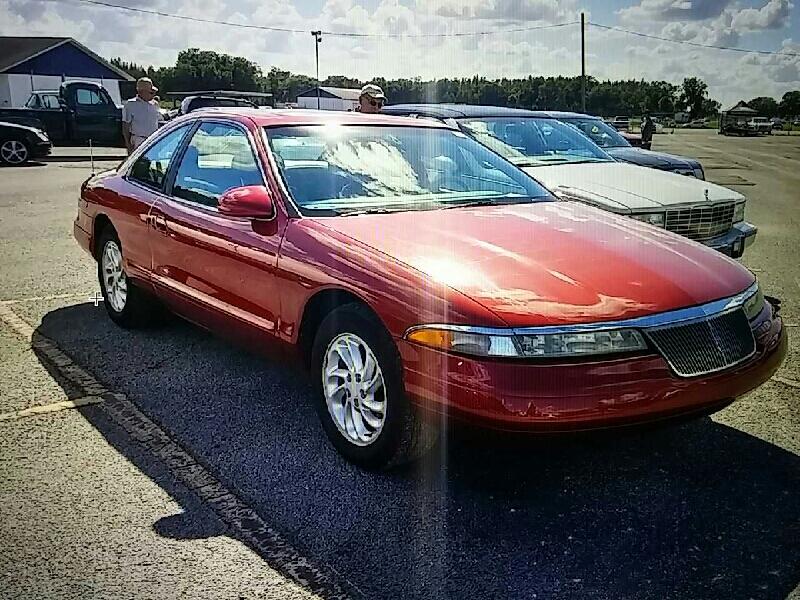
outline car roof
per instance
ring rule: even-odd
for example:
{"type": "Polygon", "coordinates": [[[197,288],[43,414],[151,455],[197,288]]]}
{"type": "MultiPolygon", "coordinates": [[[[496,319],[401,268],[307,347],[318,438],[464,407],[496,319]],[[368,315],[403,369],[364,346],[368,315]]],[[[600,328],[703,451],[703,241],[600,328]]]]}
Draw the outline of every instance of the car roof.
{"type": "Polygon", "coordinates": [[[382,112],[386,114],[420,114],[437,118],[486,117],[506,117],[523,116],[547,118],[551,118],[548,112],[505,107],[447,103],[437,104],[421,104],[400,104],[385,106],[382,112]]]}
{"type": "Polygon", "coordinates": [[[190,120],[204,117],[227,118],[238,120],[248,119],[259,126],[272,127],[278,126],[338,124],[347,125],[385,125],[440,128],[448,128],[444,125],[433,121],[422,121],[405,117],[380,114],[363,114],[359,112],[328,111],[293,109],[277,109],[265,110],[253,108],[227,107],[215,107],[211,109],[201,108],[186,115],[180,120],[190,120]]]}
{"type": "Polygon", "coordinates": [[[546,111],[548,115],[556,119],[563,119],[578,118],[583,119],[602,120],[602,117],[582,113],[566,111],[546,111]]]}

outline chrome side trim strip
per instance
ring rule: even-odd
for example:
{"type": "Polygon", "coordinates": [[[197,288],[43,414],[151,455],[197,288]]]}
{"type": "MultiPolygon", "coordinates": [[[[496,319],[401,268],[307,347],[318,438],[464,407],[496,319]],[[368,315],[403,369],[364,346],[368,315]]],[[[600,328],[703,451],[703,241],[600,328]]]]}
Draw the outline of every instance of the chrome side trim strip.
{"type": "Polygon", "coordinates": [[[200,303],[236,318],[242,321],[256,326],[263,330],[274,333],[276,329],[275,322],[258,316],[204,293],[199,290],[170,278],[154,273],[153,272],[152,278],[155,283],[163,286],[181,294],[189,299],[200,303]]]}
{"type": "Polygon", "coordinates": [[[525,335],[538,335],[593,332],[615,329],[647,329],[671,326],[680,323],[684,324],[692,321],[701,320],[739,308],[758,290],[758,281],[742,292],[734,296],[696,306],[639,317],[621,320],[559,326],[545,326],[514,328],[474,327],[476,326],[445,324],[431,324],[412,326],[403,335],[404,339],[415,330],[428,328],[500,336],[525,335]]]}

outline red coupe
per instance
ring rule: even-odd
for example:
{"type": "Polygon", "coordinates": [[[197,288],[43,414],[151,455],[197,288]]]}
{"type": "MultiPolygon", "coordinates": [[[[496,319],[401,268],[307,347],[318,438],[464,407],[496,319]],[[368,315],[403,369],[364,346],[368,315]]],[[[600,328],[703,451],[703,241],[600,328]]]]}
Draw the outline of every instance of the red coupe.
{"type": "Polygon", "coordinates": [[[95,175],[83,185],[73,234],[98,263],[98,274],[109,317],[124,328],[150,322],[164,306],[201,326],[246,339],[252,347],[295,350],[308,363],[315,388],[317,409],[326,433],[343,456],[365,467],[383,467],[415,456],[436,438],[434,412],[502,430],[563,431],[621,426],[713,412],[769,379],[785,356],[788,341],[775,305],[765,299],[752,274],[735,261],[701,245],[658,228],[584,205],[558,201],[536,181],[467,136],[432,121],[350,113],[218,109],[195,112],[162,128],[115,171],[95,175]]]}

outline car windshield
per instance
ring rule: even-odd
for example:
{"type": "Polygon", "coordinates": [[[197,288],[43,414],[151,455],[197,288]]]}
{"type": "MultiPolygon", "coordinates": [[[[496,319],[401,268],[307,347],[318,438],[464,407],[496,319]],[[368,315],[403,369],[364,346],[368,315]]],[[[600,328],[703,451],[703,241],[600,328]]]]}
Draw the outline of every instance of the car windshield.
{"type": "Polygon", "coordinates": [[[564,122],[577,128],[597,145],[603,148],[630,147],[630,143],[612,126],[600,119],[582,118],[577,117],[573,118],[560,119],[564,122]]]}
{"type": "Polygon", "coordinates": [[[294,200],[304,214],[327,215],[438,209],[458,206],[531,202],[553,199],[549,192],[526,174],[459,131],[429,127],[387,126],[363,126],[332,124],[324,125],[265,128],[266,134],[280,171],[294,200]]]}
{"type": "Polygon", "coordinates": [[[525,117],[483,117],[459,119],[460,126],[476,139],[518,166],[535,166],[551,164],[613,161],[613,159],[590,140],[571,126],[549,118],[525,117]]]}

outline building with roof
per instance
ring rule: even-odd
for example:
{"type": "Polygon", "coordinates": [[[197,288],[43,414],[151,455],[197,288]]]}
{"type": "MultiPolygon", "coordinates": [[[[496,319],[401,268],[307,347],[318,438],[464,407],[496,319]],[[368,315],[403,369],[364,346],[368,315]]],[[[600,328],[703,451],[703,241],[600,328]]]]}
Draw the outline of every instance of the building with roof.
{"type": "Polygon", "coordinates": [[[120,86],[120,82],[133,81],[131,76],[99,56],[72,38],[64,37],[29,37],[1,36],[0,41],[0,107],[15,107],[24,106],[33,90],[57,90],[63,81],[76,79],[96,82],[104,86],[116,103],[121,104],[122,100],[120,86]]]}
{"type": "MultiPolygon", "coordinates": [[[[355,89],[321,86],[319,89],[319,109],[324,110],[346,111],[350,110],[355,111],[358,106],[359,102],[360,89],[355,89]]],[[[297,97],[297,102],[298,108],[313,109],[318,109],[317,98],[317,88],[315,87],[300,93],[297,97]]]]}

